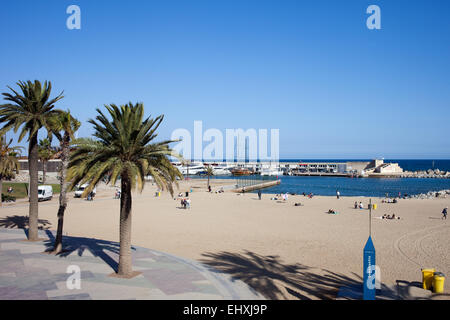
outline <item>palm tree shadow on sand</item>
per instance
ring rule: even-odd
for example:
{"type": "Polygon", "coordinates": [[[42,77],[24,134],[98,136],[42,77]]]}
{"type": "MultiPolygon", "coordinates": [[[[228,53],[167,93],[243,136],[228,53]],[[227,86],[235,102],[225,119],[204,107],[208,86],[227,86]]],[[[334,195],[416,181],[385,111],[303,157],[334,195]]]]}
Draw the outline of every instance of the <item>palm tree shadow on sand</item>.
{"type": "Polygon", "coordinates": [[[234,279],[243,281],[253,289],[267,298],[272,300],[279,299],[299,299],[303,300],[322,299],[335,299],[340,287],[362,287],[363,279],[358,275],[353,272],[351,277],[324,269],[314,271],[313,268],[297,263],[293,264],[284,264],[278,256],[270,255],[266,256],[245,250],[244,253],[218,252],[220,253],[204,253],[201,262],[217,270],[230,275],[234,279]]]}

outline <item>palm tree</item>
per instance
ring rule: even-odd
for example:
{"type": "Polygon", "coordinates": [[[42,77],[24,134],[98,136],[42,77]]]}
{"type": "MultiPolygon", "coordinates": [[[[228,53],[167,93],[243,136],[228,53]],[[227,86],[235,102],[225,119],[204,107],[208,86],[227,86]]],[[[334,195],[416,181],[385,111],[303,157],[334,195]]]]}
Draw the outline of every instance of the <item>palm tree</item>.
{"type": "Polygon", "coordinates": [[[50,122],[52,133],[56,136],[60,143],[60,157],[62,164],[60,168],[60,186],[59,207],[57,215],[58,221],[57,233],[54,245],[53,253],[57,254],[61,253],[62,249],[63,225],[64,219],[64,214],[67,207],[67,193],[68,185],[66,181],[68,164],[69,162],[69,155],[71,142],[74,138],[74,134],[79,128],[81,124],[76,118],[72,117],[69,110],[68,112],[63,112],[51,119],[50,122]]]}
{"type": "Polygon", "coordinates": [[[205,169],[207,177],[208,177],[207,185],[208,191],[210,187],[210,176],[213,176],[214,175],[214,171],[212,167],[209,165],[207,165],[205,169]]]}
{"type": "Polygon", "coordinates": [[[48,138],[44,138],[46,139],[39,140],[38,151],[38,156],[40,161],[41,161],[43,168],[43,179],[42,183],[45,184],[46,181],[47,163],[54,155],[55,153],[53,149],[52,148],[50,140],[48,138]]]}
{"type": "Polygon", "coordinates": [[[63,98],[62,93],[50,100],[50,96],[52,87],[50,82],[45,81],[43,87],[39,81],[35,80],[34,83],[30,81],[25,82],[19,81],[17,84],[23,93],[21,95],[10,87],[8,87],[13,93],[3,93],[4,99],[12,103],[0,105],[0,123],[5,123],[0,132],[1,134],[13,128],[16,133],[21,126],[22,128],[18,139],[19,143],[28,133],[28,160],[30,180],[29,186],[30,190],[29,221],[28,240],[33,241],[38,241],[38,132],[43,126],[49,131],[48,119],[58,113],[54,108],[54,104],[59,100],[63,98]]]}
{"type": "MultiPolygon", "coordinates": [[[[20,154],[22,147],[10,147],[12,142],[12,138],[7,144],[5,137],[1,135],[0,140],[0,196],[2,192],[2,183],[4,178],[13,178],[15,173],[19,173],[19,167],[18,154],[20,154]]],[[[0,199],[0,206],[2,205],[2,201],[0,199]]]]}
{"type": "Polygon", "coordinates": [[[95,186],[105,175],[110,174],[110,183],[114,185],[120,175],[121,185],[120,216],[120,248],[117,275],[128,278],[134,276],[132,268],[131,251],[132,191],[136,186],[140,193],[145,185],[145,175],[151,175],[160,189],[167,190],[173,195],[173,185],[177,177],[183,178],[178,169],[172,165],[168,157],[174,154],[169,147],[170,143],[175,142],[170,140],[157,143],[152,142],[157,136],[156,132],[163,119],[163,114],[153,119],[149,117],[144,120],[144,107],[142,103],[134,104],[130,103],[119,107],[113,104],[105,106],[112,120],[105,116],[101,110],[97,109],[98,114],[95,120],[88,120],[94,127],[94,135],[98,139],[80,139],[76,144],[75,150],[70,158],[68,178],[71,182],[71,188],[80,183],[90,183],[83,193],[83,197],[91,192],[95,186]]]}

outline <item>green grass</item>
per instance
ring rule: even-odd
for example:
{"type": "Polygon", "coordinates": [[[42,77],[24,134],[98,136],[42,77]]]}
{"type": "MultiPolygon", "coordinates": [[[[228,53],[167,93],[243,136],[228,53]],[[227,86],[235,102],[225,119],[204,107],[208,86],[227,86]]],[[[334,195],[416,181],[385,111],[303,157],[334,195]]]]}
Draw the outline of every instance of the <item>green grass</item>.
{"type": "MultiPolygon", "coordinates": [[[[28,197],[27,188],[28,190],[28,183],[19,183],[3,182],[2,189],[2,193],[6,195],[7,193],[8,195],[7,190],[10,186],[13,188],[13,192],[10,195],[17,198],[17,199],[24,198],[28,197]]],[[[51,185],[53,190],[53,193],[56,194],[60,193],[60,184],[45,184],[47,185],[51,185]]]]}

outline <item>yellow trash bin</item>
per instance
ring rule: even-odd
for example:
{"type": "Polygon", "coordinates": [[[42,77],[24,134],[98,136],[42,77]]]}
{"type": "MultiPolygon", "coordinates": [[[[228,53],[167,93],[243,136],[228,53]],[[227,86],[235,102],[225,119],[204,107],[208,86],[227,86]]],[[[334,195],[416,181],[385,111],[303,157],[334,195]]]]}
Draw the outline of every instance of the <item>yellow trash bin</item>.
{"type": "Polygon", "coordinates": [[[433,282],[435,270],[434,268],[430,269],[422,269],[422,274],[423,278],[422,279],[423,289],[427,290],[431,290],[433,282]]]}
{"type": "Polygon", "coordinates": [[[445,276],[443,273],[439,272],[435,272],[434,274],[433,283],[433,292],[436,293],[442,293],[444,292],[444,288],[445,276]]]}
{"type": "Polygon", "coordinates": [[[373,209],[376,210],[377,208],[377,204],[373,204],[373,209]]]}

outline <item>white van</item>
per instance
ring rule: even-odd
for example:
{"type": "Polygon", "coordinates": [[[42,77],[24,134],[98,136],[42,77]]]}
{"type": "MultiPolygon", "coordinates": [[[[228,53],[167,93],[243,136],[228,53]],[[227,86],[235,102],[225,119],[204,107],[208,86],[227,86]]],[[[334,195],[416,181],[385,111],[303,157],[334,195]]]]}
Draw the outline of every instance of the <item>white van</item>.
{"type": "Polygon", "coordinates": [[[38,188],[38,201],[51,200],[53,195],[53,191],[52,186],[48,185],[39,185],[38,188]]]}
{"type": "MultiPolygon", "coordinates": [[[[90,184],[84,184],[82,185],[77,187],[75,191],[74,196],[76,198],[80,198],[82,195],[84,191],[89,185],[90,184]]],[[[91,191],[94,193],[95,196],[96,192],[96,187],[93,187],[95,188],[91,191]]]]}

